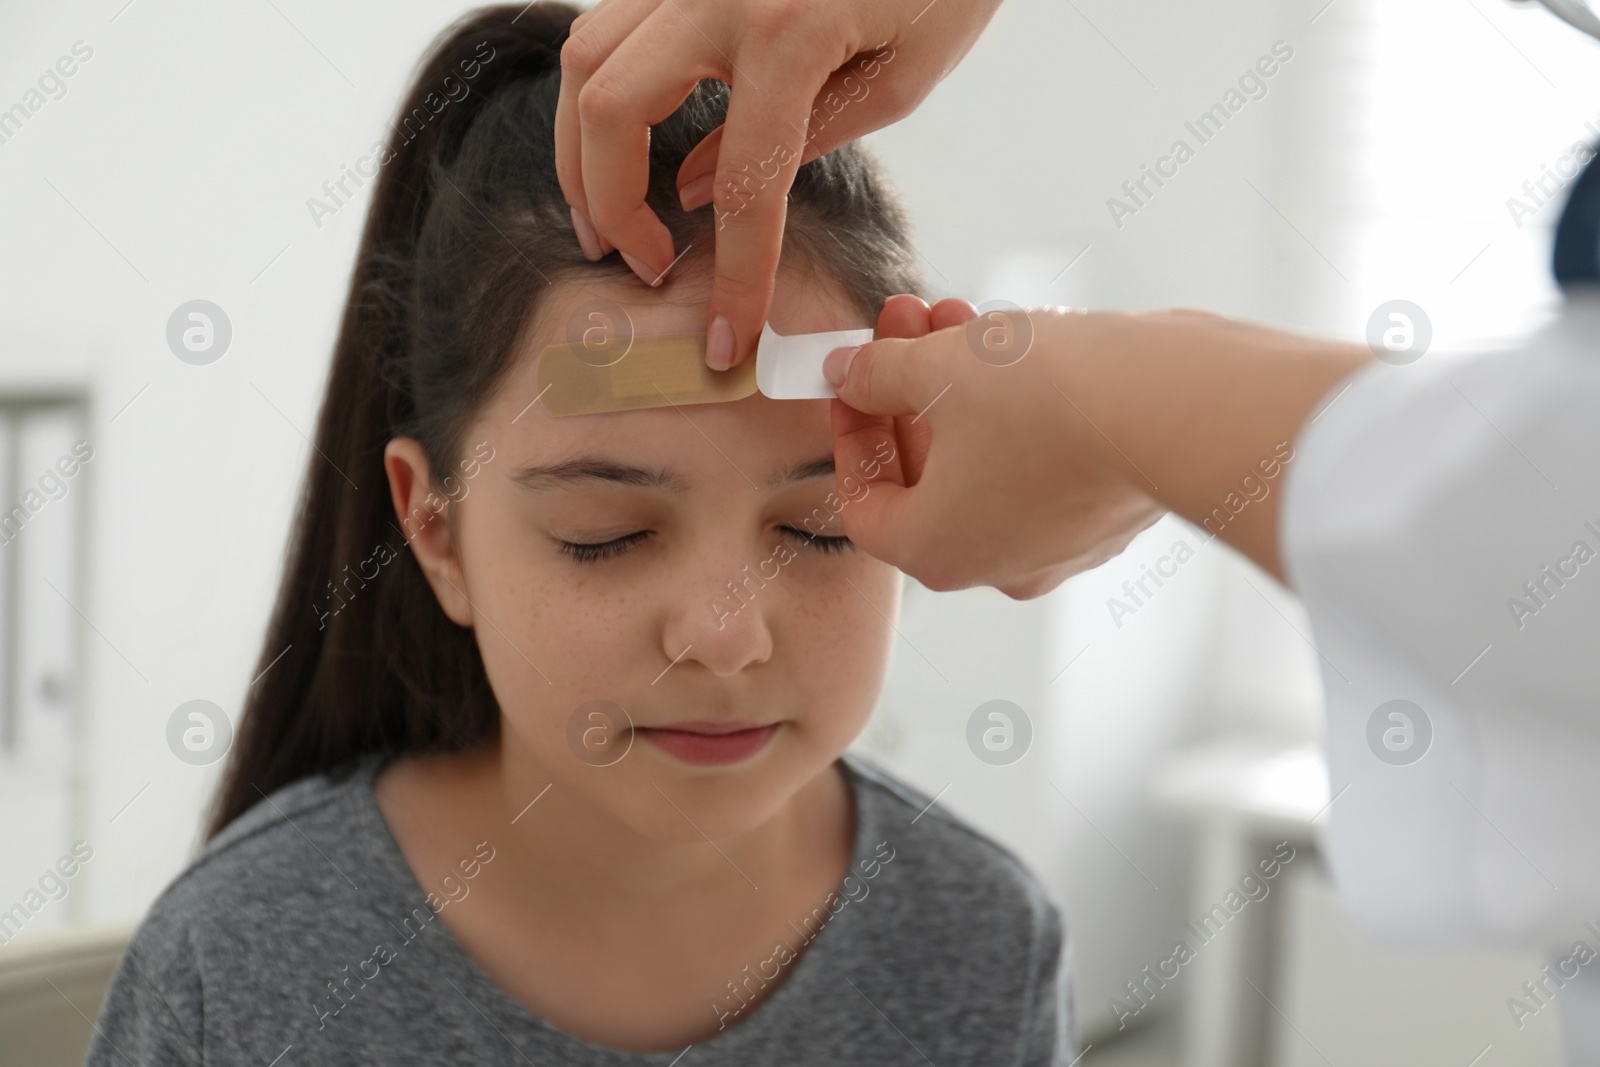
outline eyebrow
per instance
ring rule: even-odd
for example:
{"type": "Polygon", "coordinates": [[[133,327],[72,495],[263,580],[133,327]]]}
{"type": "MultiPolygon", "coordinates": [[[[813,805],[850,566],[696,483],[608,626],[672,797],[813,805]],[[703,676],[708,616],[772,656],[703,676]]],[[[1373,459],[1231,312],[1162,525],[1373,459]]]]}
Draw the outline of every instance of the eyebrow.
{"type": "Polygon", "coordinates": [[[684,481],[665,469],[639,467],[594,457],[579,457],[552,464],[532,465],[521,468],[512,475],[513,482],[525,488],[536,490],[553,487],[557,485],[592,481],[634,487],[682,491],[688,487],[684,481]]]}
{"type": "Polygon", "coordinates": [[[768,488],[776,488],[794,482],[833,475],[835,471],[835,460],[832,454],[803,463],[774,475],[768,480],[768,488]]]}
{"type": "MultiPolygon", "coordinates": [[[[597,482],[616,485],[682,492],[688,488],[688,483],[669,469],[636,466],[598,457],[579,457],[555,463],[530,465],[517,470],[511,477],[514,483],[530,490],[538,490],[585,482],[597,482]]],[[[799,464],[771,476],[767,483],[769,488],[777,488],[794,482],[832,475],[835,470],[834,458],[830,455],[799,464]]]]}

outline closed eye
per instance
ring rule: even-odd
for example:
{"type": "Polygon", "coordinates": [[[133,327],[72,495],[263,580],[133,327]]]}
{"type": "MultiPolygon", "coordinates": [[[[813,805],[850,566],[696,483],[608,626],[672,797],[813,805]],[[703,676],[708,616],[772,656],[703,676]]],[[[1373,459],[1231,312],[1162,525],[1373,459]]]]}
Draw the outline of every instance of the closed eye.
{"type": "Polygon", "coordinates": [[[799,541],[813,549],[826,554],[837,554],[856,547],[848,536],[827,536],[815,535],[806,530],[788,526],[780,527],[781,532],[799,541]]]}
{"type": "Polygon", "coordinates": [[[630,534],[604,542],[592,543],[578,543],[561,541],[559,550],[579,563],[593,563],[618,556],[627,551],[634,545],[649,537],[650,531],[646,530],[630,534]]]}
{"type": "MultiPolygon", "coordinates": [[[[619,556],[650,536],[651,531],[644,530],[603,542],[587,543],[560,541],[559,550],[577,562],[586,564],[599,562],[619,556]]],[[[849,537],[814,535],[806,530],[790,526],[782,526],[780,532],[814,550],[826,554],[838,554],[856,547],[849,537]]]]}

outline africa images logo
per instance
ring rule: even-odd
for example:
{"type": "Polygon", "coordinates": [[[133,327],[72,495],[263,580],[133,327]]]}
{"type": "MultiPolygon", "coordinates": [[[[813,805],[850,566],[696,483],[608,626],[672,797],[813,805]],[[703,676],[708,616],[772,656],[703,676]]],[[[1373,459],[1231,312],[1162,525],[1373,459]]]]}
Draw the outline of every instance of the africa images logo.
{"type": "Polygon", "coordinates": [[[1369,716],[1366,729],[1367,746],[1380,761],[1395,766],[1405,766],[1416,762],[1424,756],[1430,747],[1433,736],[1431,721],[1423,708],[1408,700],[1394,699],[1379,705],[1369,716]]]}

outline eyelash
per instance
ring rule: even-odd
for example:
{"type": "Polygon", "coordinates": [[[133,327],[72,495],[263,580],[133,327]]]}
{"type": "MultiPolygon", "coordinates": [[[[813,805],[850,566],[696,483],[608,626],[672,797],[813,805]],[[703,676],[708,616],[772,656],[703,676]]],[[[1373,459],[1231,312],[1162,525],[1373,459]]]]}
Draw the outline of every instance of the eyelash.
{"type": "Polygon", "coordinates": [[[561,541],[559,550],[577,562],[585,564],[594,563],[620,555],[637,543],[649,537],[649,531],[641,531],[608,541],[599,543],[576,543],[561,541]]]}
{"type": "MultiPolygon", "coordinates": [[[[560,542],[560,551],[580,564],[590,564],[617,557],[650,536],[650,531],[641,531],[605,542],[587,543],[560,542]]],[[[856,547],[847,536],[825,536],[813,535],[806,531],[786,526],[780,530],[800,540],[813,549],[824,554],[837,554],[856,547]]]]}
{"type": "Polygon", "coordinates": [[[780,528],[783,532],[792,535],[814,549],[825,554],[837,554],[856,547],[854,543],[846,536],[830,536],[814,535],[807,531],[787,526],[780,528]]]}

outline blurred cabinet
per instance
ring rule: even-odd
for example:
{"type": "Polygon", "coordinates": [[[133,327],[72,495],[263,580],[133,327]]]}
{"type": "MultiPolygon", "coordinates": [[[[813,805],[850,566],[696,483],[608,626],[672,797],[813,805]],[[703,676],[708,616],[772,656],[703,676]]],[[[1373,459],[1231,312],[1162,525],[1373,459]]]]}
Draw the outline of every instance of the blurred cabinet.
{"type": "Polygon", "coordinates": [[[1375,943],[1348,921],[1316,846],[1317,826],[1337,814],[1328,794],[1326,766],[1316,745],[1282,746],[1265,739],[1229,738],[1180,752],[1161,770],[1155,792],[1164,810],[1194,827],[1200,842],[1189,922],[1182,935],[1197,946],[1195,960],[1183,966],[1182,1067],[1459,1067],[1559,1067],[1561,1060],[1560,1011],[1580,995],[1572,991],[1520,1025],[1506,1006],[1509,998],[1523,995],[1522,982],[1539,978],[1543,960],[1535,953],[1498,951],[1413,952],[1375,943]],[[1280,840],[1296,849],[1271,882],[1243,882],[1280,840]],[[1218,906],[1232,890],[1247,894],[1258,890],[1231,918],[1218,906]],[[1216,936],[1197,928],[1210,914],[1223,921],[1216,936]]]}
{"type": "Polygon", "coordinates": [[[1562,1012],[1577,994],[1569,993],[1519,1025],[1506,1004],[1511,996],[1526,998],[1521,982],[1539,979],[1544,960],[1534,952],[1488,951],[1408,952],[1377,944],[1349,923],[1326,871],[1315,860],[1286,873],[1274,997],[1278,1011],[1272,1016],[1269,1043],[1271,1067],[1360,1064],[1372,1067],[1562,1067],[1562,1012]]]}
{"type": "Polygon", "coordinates": [[[24,931],[31,933],[63,925],[74,912],[72,893],[39,882],[70,849],[78,820],[79,727],[82,705],[82,648],[86,511],[95,445],[87,439],[86,405],[81,395],[49,395],[0,397],[0,829],[0,945],[24,931]]]}

